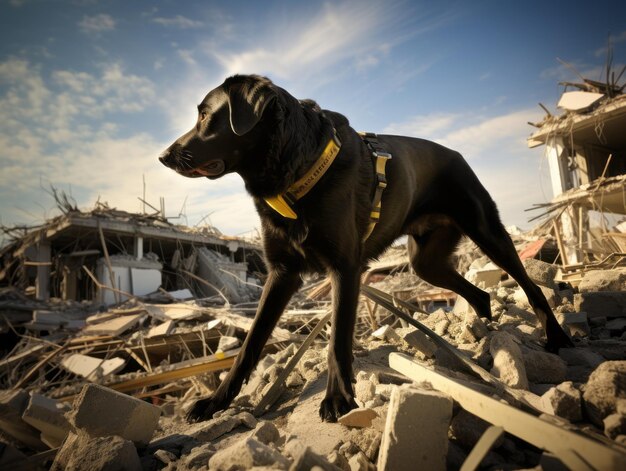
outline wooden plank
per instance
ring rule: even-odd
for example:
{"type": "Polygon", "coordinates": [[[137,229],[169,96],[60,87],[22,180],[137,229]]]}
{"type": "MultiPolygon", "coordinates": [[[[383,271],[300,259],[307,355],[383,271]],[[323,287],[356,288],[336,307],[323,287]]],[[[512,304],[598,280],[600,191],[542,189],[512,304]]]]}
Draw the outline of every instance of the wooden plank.
{"type": "Polygon", "coordinates": [[[47,355],[29,370],[13,387],[13,389],[18,389],[30,379],[40,368],[51,360],[66,349],[68,345],[64,344],[53,351],[47,355]]]}
{"type": "Polygon", "coordinates": [[[481,437],[465,460],[460,471],[475,471],[500,437],[504,434],[504,430],[502,427],[490,426],[482,435],[481,437]]]}
{"type": "Polygon", "coordinates": [[[555,454],[572,470],[605,469],[626,469],[626,453],[615,447],[609,446],[554,424],[542,420],[532,415],[476,391],[415,362],[409,356],[398,353],[391,353],[388,361],[392,368],[417,382],[427,381],[432,387],[449,395],[467,411],[495,425],[537,447],[555,454]]]}
{"type": "Polygon", "coordinates": [[[278,376],[268,391],[253,411],[253,415],[258,416],[263,414],[267,408],[271,406],[278,398],[282,392],[284,383],[299,361],[310,346],[313,341],[327,324],[331,317],[331,313],[326,314],[313,329],[293,356],[278,376]]]}

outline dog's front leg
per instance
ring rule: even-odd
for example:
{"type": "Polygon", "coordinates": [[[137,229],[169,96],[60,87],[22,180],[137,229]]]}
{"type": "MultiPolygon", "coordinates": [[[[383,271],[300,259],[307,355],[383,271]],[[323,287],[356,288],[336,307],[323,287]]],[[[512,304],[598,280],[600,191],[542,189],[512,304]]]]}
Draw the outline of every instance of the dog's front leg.
{"type": "Polygon", "coordinates": [[[268,339],[289,300],[302,283],[298,271],[271,270],[264,287],[255,318],[248,334],[231,370],[215,392],[208,398],[197,401],[187,416],[188,421],[198,421],[211,419],[215,412],[226,409],[234,398],[240,391],[243,381],[247,379],[258,361],[264,346],[268,339]]]}
{"type": "Polygon", "coordinates": [[[353,409],[358,407],[354,399],[352,383],[353,376],[352,367],[352,348],[354,327],[359,293],[360,271],[359,267],[345,267],[331,273],[331,279],[333,291],[333,312],[331,336],[328,357],[328,378],[326,395],[320,406],[319,414],[323,421],[336,422],[337,418],[353,409]]]}

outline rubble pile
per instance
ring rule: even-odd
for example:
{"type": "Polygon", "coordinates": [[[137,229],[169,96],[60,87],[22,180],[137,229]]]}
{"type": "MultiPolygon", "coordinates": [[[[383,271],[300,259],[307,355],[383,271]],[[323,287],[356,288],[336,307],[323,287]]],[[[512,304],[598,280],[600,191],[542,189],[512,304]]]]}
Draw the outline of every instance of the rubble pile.
{"type": "Polygon", "coordinates": [[[101,301],[37,300],[12,287],[0,290],[0,316],[5,324],[0,367],[0,469],[121,469],[166,470],[322,469],[341,470],[459,469],[466,462],[485,469],[546,469],[558,459],[571,467],[571,455],[554,453],[552,443],[569,443],[566,435],[537,444],[518,434],[512,424],[527,421],[537,439],[573,430],[587,441],[578,446],[581,456],[604,454],[611,463],[623,463],[626,458],[626,269],[617,267],[610,270],[582,269],[576,282],[564,282],[557,266],[532,257],[540,255],[535,236],[515,235],[520,255],[531,245],[524,262],[530,277],[539,285],[577,347],[554,354],[544,351],[545,335],[519,286],[464,242],[457,261],[466,277],[491,294],[492,319],[479,318],[467,302],[419,281],[406,267],[406,247],[395,247],[366,273],[364,282],[396,296],[395,305],[432,332],[426,334],[364,296],[359,306],[354,352],[355,394],[358,407],[335,423],[321,423],[317,409],[326,392],[329,296],[319,289],[320,282],[311,280],[284,313],[258,365],[229,409],[204,422],[189,424],[184,418],[196,399],[210,395],[232,364],[252,321],[257,302],[227,303],[215,297],[179,299],[180,294],[162,290],[109,305],[101,301]],[[404,353],[421,379],[397,368],[389,358],[404,353]],[[505,410],[492,415],[482,401],[495,400],[505,410]],[[480,377],[465,368],[458,356],[473,365],[480,377]],[[508,419],[508,414],[525,412],[524,418],[508,419]],[[587,452],[588,441],[602,451],[587,452]],[[476,398],[460,390],[469,387],[476,398]],[[316,290],[315,301],[305,296],[316,290]],[[441,386],[443,379],[453,386],[441,386]]]}

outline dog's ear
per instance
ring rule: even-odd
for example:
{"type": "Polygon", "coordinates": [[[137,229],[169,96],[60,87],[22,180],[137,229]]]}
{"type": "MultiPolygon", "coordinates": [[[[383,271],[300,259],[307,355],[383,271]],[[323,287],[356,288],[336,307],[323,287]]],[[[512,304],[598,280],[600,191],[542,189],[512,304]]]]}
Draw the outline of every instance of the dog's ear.
{"type": "Polygon", "coordinates": [[[228,99],[230,111],[230,123],[232,129],[235,134],[240,136],[245,134],[255,127],[261,118],[267,106],[272,100],[276,98],[276,93],[271,84],[260,80],[249,79],[232,83],[227,86],[228,99]]]}

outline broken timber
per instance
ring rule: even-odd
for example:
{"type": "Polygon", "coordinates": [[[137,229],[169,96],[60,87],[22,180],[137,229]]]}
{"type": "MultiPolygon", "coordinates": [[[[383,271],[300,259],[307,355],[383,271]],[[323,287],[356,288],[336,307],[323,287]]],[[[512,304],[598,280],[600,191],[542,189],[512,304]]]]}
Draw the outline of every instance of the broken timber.
{"type": "Polygon", "coordinates": [[[398,353],[391,353],[389,359],[390,367],[417,382],[429,382],[432,387],[449,395],[467,411],[494,425],[502,427],[505,431],[539,448],[553,453],[567,466],[573,470],[585,470],[626,469],[626,454],[616,448],[602,443],[554,424],[542,420],[530,414],[487,396],[414,362],[411,357],[398,353]]]}

